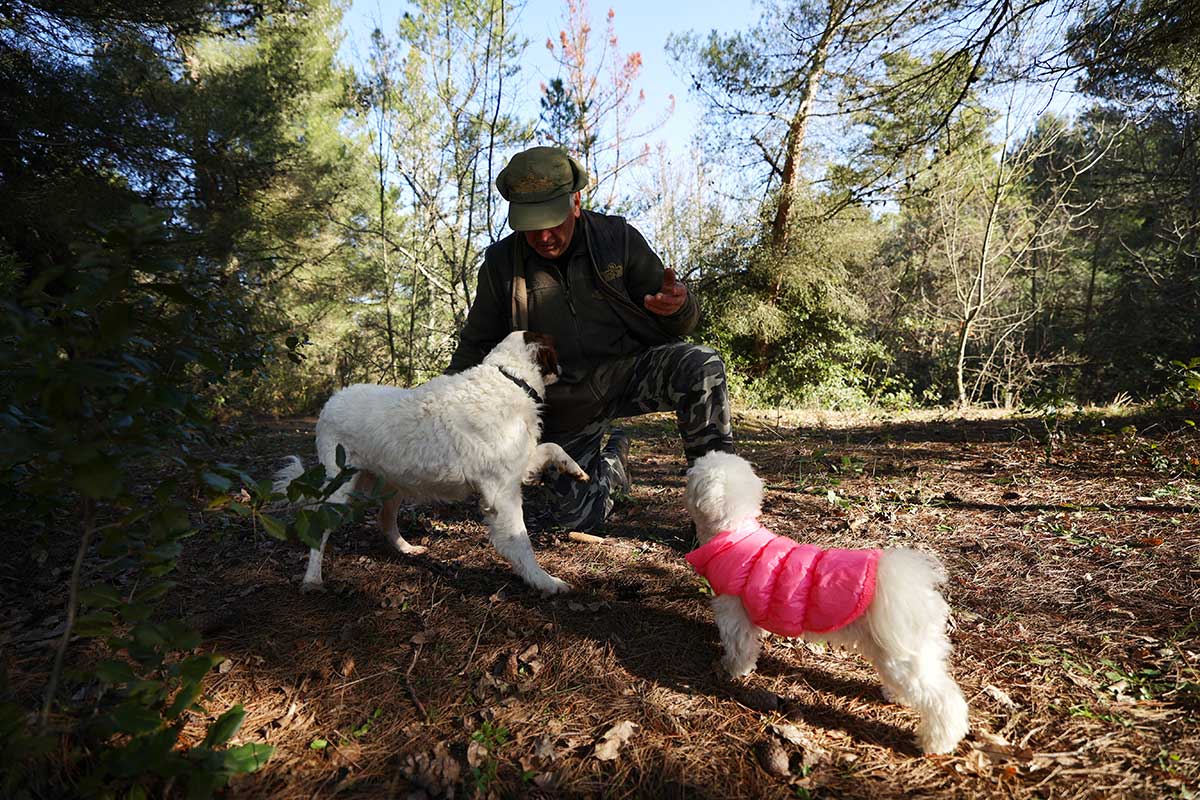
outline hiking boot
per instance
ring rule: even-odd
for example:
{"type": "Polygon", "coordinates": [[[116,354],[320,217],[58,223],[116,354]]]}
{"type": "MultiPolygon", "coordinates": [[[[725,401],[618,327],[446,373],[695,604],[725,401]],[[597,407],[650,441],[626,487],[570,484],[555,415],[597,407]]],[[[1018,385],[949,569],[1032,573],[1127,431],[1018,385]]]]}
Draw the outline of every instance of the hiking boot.
{"type": "Polygon", "coordinates": [[[628,469],[629,453],[631,442],[629,436],[621,429],[613,429],[607,443],[603,449],[603,453],[616,474],[617,480],[613,484],[614,492],[620,495],[628,495],[631,488],[631,482],[628,469]]]}

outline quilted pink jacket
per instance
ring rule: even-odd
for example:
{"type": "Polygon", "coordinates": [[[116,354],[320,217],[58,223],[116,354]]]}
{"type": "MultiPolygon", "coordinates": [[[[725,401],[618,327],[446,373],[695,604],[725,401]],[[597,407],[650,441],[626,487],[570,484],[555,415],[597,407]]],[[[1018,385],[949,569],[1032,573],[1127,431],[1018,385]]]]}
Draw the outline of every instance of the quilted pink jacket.
{"type": "Polygon", "coordinates": [[[740,596],[749,617],[759,627],[784,636],[798,636],[803,632],[824,633],[844,627],[863,614],[873,598],[879,550],[824,549],[773,534],[755,519],[718,533],[705,544],[685,556],[696,572],[705,577],[717,594],[740,596]]]}

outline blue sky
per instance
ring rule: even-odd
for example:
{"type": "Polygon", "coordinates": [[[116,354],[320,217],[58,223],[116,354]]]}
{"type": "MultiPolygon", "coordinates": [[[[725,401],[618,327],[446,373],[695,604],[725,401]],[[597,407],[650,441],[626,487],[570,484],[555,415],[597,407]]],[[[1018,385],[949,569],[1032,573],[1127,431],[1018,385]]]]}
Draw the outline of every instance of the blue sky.
{"type": "MultiPolygon", "coordinates": [[[[685,148],[700,123],[701,105],[688,91],[686,83],[675,74],[664,46],[670,33],[692,30],[705,33],[713,29],[727,33],[748,27],[757,20],[759,10],[751,0],[691,0],[687,2],[657,2],[653,0],[590,0],[589,9],[595,31],[603,33],[605,16],[610,7],[615,13],[615,25],[621,51],[627,53],[636,51],[642,53],[643,65],[639,87],[645,90],[647,97],[645,116],[649,118],[665,107],[671,94],[676,97],[676,112],[658,134],[678,152],[685,148]]],[[[529,0],[521,10],[517,28],[528,41],[522,77],[527,83],[526,95],[530,113],[535,113],[540,83],[557,76],[556,66],[543,45],[548,37],[557,40],[566,12],[565,0],[529,0]]],[[[354,59],[354,51],[365,52],[370,31],[379,19],[383,18],[385,31],[393,30],[395,21],[407,7],[406,3],[382,0],[354,0],[344,20],[348,33],[342,52],[349,61],[354,59]]]]}

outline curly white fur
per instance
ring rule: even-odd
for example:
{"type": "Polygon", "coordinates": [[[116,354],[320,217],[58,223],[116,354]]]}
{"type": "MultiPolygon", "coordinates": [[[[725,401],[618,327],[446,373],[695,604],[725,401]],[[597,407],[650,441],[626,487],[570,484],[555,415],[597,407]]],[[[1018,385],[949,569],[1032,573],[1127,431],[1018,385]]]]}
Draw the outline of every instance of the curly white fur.
{"type": "MultiPolygon", "coordinates": [[[[359,469],[357,476],[332,494],[328,502],[345,503],[354,490],[375,491],[384,497],[379,519],[382,535],[402,554],[424,554],[426,548],[409,544],[398,531],[396,515],[403,500],[458,501],[478,494],[481,510],[490,529],[490,542],[527,584],[546,595],[569,590],[569,585],[545,572],[536,562],[524,524],[521,486],[551,465],[581,481],[589,477],[556,443],[538,444],[540,425],[537,404],[522,388],[503,374],[499,368],[522,380],[544,398],[545,386],[558,378],[553,374],[543,376],[537,359],[540,344],[528,341],[520,330],[503,339],[478,366],[454,375],[441,375],[412,390],[371,384],[355,384],[336,393],[324,406],[315,429],[318,456],[328,475],[337,474],[336,449],[343,446],[347,465],[359,469]]],[[[322,587],[322,555],[330,533],[326,531],[319,548],[312,549],[302,588],[308,592],[322,587]]],[[[289,464],[275,475],[275,491],[281,492],[304,471],[301,459],[292,455],[289,464]]]]}
{"type": "MultiPolygon", "coordinates": [[[[856,650],[878,669],[886,699],[911,706],[921,715],[917,738],[925,753],[951,753],[969,730],[968,709],[961,691],[948,672],[947,663],[951,648],[946,633],[949,609],[937,587],[946,580],[946,572],[937,557],[910,549],[885,549],[878,562],[875,594],[865,614],[848,626],[826,634],[804,637],[856,650]]],[[[730,453],[712,452],[698,459],[689,471],[686,494],[687,506],[702,545],[719,532],[760,515],[763,485],[747,461],[730,453]]],[[[724,652],[723,665],[736,678],[754,671],[765,632],[750,620],[739,596],[721,595],[712,602],[724,652]]]]}

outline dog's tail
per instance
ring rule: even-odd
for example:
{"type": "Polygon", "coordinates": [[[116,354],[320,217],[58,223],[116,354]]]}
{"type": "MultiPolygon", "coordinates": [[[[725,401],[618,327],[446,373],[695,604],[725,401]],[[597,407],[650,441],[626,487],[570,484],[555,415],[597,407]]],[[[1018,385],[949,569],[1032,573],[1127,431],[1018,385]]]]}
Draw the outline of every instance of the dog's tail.
{"type": "Polygon", "coordinates": [[[890,653],[911,652],[915,643],[934,641],[939,643],[939,658],[946,658],[950,647],[945,635],[949,608],[938,588],[948,579],[942,562],[934,555],[912,549],[901,548],[884,550],[878,562],[875,595],[866,619],[873,636],[890,653]]]}
{"type": "Polygon", "coordinates": [[[276,472],[273,477],[272,489],[275,494],[286,494],[288,488],[293,481],[303,475],[305,470],[302,459],[295,455],[287,456],[287,463],[276,472]]]}

